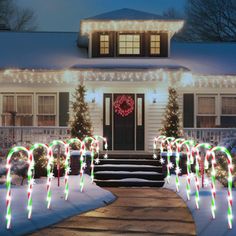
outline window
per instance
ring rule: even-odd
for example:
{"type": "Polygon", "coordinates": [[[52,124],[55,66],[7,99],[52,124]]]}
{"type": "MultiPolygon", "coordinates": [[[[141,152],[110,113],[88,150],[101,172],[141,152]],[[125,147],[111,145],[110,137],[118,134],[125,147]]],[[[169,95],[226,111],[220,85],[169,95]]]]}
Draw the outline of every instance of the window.
{"type": "Polygon", "coordinates": [[[236,127],[236,97],[232,97],[223,96],[221,102],[222,100],[221,115],[221,126],[226,128],[229,127],[236,127]]]}
{"type": "Polygon", "coordinates": [[[119,54],[122,55],[140,55],[140,35],[138,34],[120,34],[119,37],[119,54]]]}
{"type": "Polygon", "coordinates": [[[2,122],[4,126],[32,126],[33,124],[33,114],[32,109],[33,99],[32,95],[3,95],[3,109],[2,122]]]}
{"type": "Polygon", "coordinates": [[[56,96],[54,95],[38,95],[38,126],[55,126],[56,122],[56,110],[55,112],[56,96]]]}
{"type": "Polygon", "coordinates": [[[100,35],[100,54],[102,55],[109,54],[109,35],[100,35]]]}
{"type": "Polygon", "coordinates": [[[156,34],[152,34],[151,36],[150,34],[150,54],[153,55],[159,55],[160,53],[160,35],[156,34]]]}
{"type": "Polygon", "coordinates": [[[216,117],[216,107],[215,109],[216,100],[214,96],[199,96],[197,99],[197,127],[200,128],[210,128],[215,127],[216,117]]]}

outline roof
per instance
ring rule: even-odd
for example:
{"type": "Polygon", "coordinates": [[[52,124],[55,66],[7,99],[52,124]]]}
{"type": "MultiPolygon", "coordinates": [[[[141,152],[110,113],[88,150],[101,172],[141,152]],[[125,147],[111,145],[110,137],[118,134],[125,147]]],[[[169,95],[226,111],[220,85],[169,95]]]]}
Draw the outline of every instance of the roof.
{"type": "Polygon", "coordinates": [[[235,58],[236,52],[236,43],[181,43],[173,42],[171,45],[171,58],[92,58],[88,58],[87,49],[77,48],[76,43],[77,33],[61,33],[39,32],[30,33],[30,32],[21,33],[13,32],[0,32],[0,69],[14,68],[23,69],[48,69],[52,70],[56,69],[61,70],[71,68],[78,68],[123,69],[127,69],[172,68],[170,69],[185,68],[191,70],[194,74],[211,75],[236,75],[236,62],[235,58]]]}
{"type": "Polygon", "coordinates": [[[123,9],[116,10],[108,12],[91,17],[84,19],[87,20],[164,20],[168,19],[166,17],[151,13],[149,13],[142,11],[127,8],[123,8],[123,9]]]}

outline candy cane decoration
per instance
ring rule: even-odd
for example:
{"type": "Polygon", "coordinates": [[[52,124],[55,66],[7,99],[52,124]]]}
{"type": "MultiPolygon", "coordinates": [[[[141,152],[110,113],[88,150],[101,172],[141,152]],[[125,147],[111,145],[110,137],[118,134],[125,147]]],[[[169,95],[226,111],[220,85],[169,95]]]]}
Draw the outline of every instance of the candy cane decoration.
{"type": "MultiPolygon", "coordinates": [[[[6,215],[6,228],[9,229],[10,229],[11,223],[11,199],[11,161],[13,154],[22,151],[24,151],[27,155],[29,165],[29,169],[33,167],[33,164],[31,160],[30,152],[24,147],[18,146],[20,147],[15,147],[10,150],[7,156],[6,171],[7,169],[6,180],[6,189],[7,187],[6,204],[7,208],[6,215]]],[[[32,176],[31,175],[32,173],[33,172],[28,170],[28,179],[31,179],[32,176]]],[[[28,181],[28,188],[31,183],[32,182],[28,181]]],[[[29,209],[28,210],[29,212],[29,209]]]]}
{"type": "Polygon", "coordinates": [[[232,158],[230,152],[224,147],[219,146],[212,148],[207,154],[205,163],[205,167],[208,168],[209,164],[208,160],[211,156],[212,158],[212,162],[211,160],[212,165],[211,174],[211,181],[212,195],[211,210],[213,219],[215,219],[216,204],[215,200],[216,196],[216,189],[215,185],[216,181],[216,170],[215,172],[216,158],[215,153],[216,151],[220,151],[222,153],[226,154],[228,162],[228,198],[227,196],[228,202],[228,209],[227,213],[228,217],[228,225],[229,229],[232,229],[233,218],[232,207],[233,202],[232,193],[232,170],[233,172],[232,158]]]}
{"type": "Polygon", "coordinates": [[[157,153],[156,155],[155,150],[157,150],[157,145],[159,141],[160,143],[160,152],[163,152],[163,148],[161,144],[161,141],[167,137],[163,135],[156,137],[153,139],[153,159],[157,159],[157,153]]]}
{"type": "Polygon", "coordinates": [[[178,152],[180,153],[182,148],[183,148],[184,145],[187,149],[187,182],[186,187],[187,199],[190,200],[190,196],[191,190],[190,186],[191,178],[190,173],[191,175],[191,158],[192,154],[191,150],[193,145],[194,147],[194,142],[191,140],[187,140],[183,142],[178,145],[178,152]]]}
{"type": "Polygon", "coordinates": [[[173,140],[171,144],[171,145],[173,148],[175,144],[176,148],[176,158],[175,156],[176,167],[175,171],[176,173],[176,177],[175,181],[176,187],[176,191],[179,192],[180,183],[179,180],[179,175],[181,172],[180,165],[179,167],[180,158],[180,154],[178,150],[178,146],[180,142],[184,142],[185,140],[183,138],[179,138],[174,140],[173,140]]]}
{"type": "Polygon", "coordinates": [[[29,151],[30,156],[30,160],[28,172],[28,207],[27,205],[28,213],[28,219],[31,219],[32,213],[32,194],[34,179],[33,179],[34,161],[34,151],[39,148],[42,147],[47,150],[47,158],[49,155],[49,148],[45,144],[37,143],[33,145],[32,145],[29,151]]]}
{"type": "Polygon", "coordinates": [[[171,182],[170,181],[170,170],[173,166],[173,165],[170,160],[170,158],[172,154],[172,149],[171,142],[172,142],[176,139],[172,137],[168,137],[164,139],[163,138],[161,142],[162,150],[163,151],[165,143],[167,143],[167,183],[171,182]]]}
{"type": "Polygon", "coordinates": [[[106,160],[108,157],[108,146],[107,139],[103,137],[98,135],[94,135],[93,137],[97,140],[97,143],[96,152],[98,156],[98,160],[97,160],[99,163],[99,154],[100,150],[99,145],[99,139],[103,140],[101,141],[104,142],[104,148],[105,152],[104,157],[106,160]]]}
{"type": "MultiPolygon", "coordinates": [[[[90,176],[93,183],[94,177],[94,164],[95,150],[97,150],[97,147],[98,143],[96,139],[92,137],[85,137],[83,141],[84,145],[89,142],[90,142],[89,151],[90,149],[91,155],[91,176],[90,176]]],[[[84,152],[86,152],[86,148],[85,146],[84,152]]],[[[83,185],[82,183],[82,189],[83,187],[84,183],[83,185]]],[[[83,175],[83,171],[82,169],[82,173],[83,175]]],[[[83,169],[83,166],[82,167],[83,169]]]]}
{"type": "Polygon", "coordinates": [[[200,170],[199,161],[201,161],[200,150],[200,148],[205,148],[203,149],[208,150],[212,148],[212,146],[210,144],[206,143],[199,143],[201,144],[197,144],[192,150],[192,156],[194,157],[195,154],[196,165],[195,163],[195,189],[196,187],[195,198],[196,208],[199,209],[200,195],[199,197],[200,184],[199,180],[201,176],[200,174],[200,170]]]}
{"type": "Polygon", "coordinates": [[[68,198],[69,192],[69,186],[68,182],[69,178],[70,168],[69,162],[70,164],[70,158],[69,145],[66,143],[60,140],[54,140],[49,144],[49,148],[50,148],[48,161],[47,170],[47,207],[49,210],[51,203],[51,194],[52,196],[51,189],[51,183],[53,176],[53,169],[52,167],[54,163],[53,151],[53,147],[57,145],[61,145],[64,146],[65,150],[65,157],[66,155],[65,164],[65,200],[69,199],[68,198]]]}

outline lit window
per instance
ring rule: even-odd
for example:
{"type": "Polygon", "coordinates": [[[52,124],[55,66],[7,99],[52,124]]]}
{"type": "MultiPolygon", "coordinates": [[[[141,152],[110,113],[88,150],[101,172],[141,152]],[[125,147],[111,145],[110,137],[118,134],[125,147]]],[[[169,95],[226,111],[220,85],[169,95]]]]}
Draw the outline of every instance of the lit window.
{"type": "Polygon", "coordinates": [[[56,116],[55,111],[56,97],[53,95],[39,95],[38,98],[38,126],[55,126],[56,121],[55,123],[56,116]]]}
{"type": "Polygon", "coordinates": [[[198,97],[197,118],[197,127],[200,128],[210,128],[215,127],[216,116],[215,113],[216,113],[215,104],[216,102],[215,97],[208,97],[202,96],[204,97],[198,97]]]}
{"type": "Polygon", "coordinates": [[[3,95],[3,107],[2,124],[5,126],[32,126],[33,124],[33,115],[32,108],[33,100],[32,95],[3,95]]]}
{"type": "Polygon", "coordinates": [[[150,34],[150,54],[153,55],[159,55],[160,53],[160,35],[156,34],[152,34],[151,36],[150,34]]]}
{"type": "Polygon", "coordinates": [[[139,55],[140,53],[140,35],[138,34],[120,34],[119,37],[119,54],[122,55],[139,55]]]}
{"type": "Polygon", "coordinates": [[[232,96],[230,97],[222,97],[221,117],[221,126],[227,128],[229,128],[236,127],[236,97],[232,97],[232,96]]]}
{"type": "Polygon", "coordinates": [[[109,35],[100,35],[100,54],[109,54],[109,35]]]}

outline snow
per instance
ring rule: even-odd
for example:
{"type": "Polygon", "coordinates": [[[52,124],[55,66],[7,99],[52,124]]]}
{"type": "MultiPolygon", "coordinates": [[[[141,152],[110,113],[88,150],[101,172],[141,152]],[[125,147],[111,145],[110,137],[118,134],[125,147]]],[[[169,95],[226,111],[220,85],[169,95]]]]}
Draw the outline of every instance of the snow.
{"type": "Polygon", "coordinates": [[[125,69],[156,69],[160,68],[175,69],[181,68],[187,70],[191,70],[194,74],[211,75],[236,75],[236,62],[235,58],[236,50],[236,43],[183,43],[171,42],[171,54],[169,58],[88,58],[87,51],[85,48],[77,48],[76,43],[78,33],[39,32],[0,32],[0,68],[39,69],[66,69],[71,68],[82,69],[86,68],[91,69],[125,69]]]}
{"type": "MultiPolygon", "coordinates": [[[[190,201],[187,200],[186,191],[186,176],[180,176],[180,185],[181,183],[180,191],[178,194],[185,202],[190,210],[196,225],[197,235],[200,236],[212,236],[210,235],[219,236],[236,236],[236,223],[235,219],[236,215],[236,206],[234,201],[233,204],[233,213],[234,217],[233,224],[233,229],[231,230],[228,229],[227,216],[227,209],[228,205],[227,200],[227,188],[222,187],[222,186],[218,181],[216,187],[216,218],[217,219],[213,220],[211,214],[211,190],[210,186],[205,187],[205,188],[200,190],[200,208],[201,209],[197,210],[195,204],[195,190],[194,179],[191,180],[191,188],[192,192],[190,201]]],[[[170,178],[170,183],[165,183],[164,188],[167,188],[176,191],[175,184],[175,177],[173,174],[170,178]]],[[[236,199],[236,189],[233,189],[233,199],[236,199]]]]}
{"type": "Polygon", "coordinates": [[[26,208],[27,204],[27,185],[23,186],[13,186],[12,191],[12,230],[6,230],[5,225],[5,213],[6,209],[5,204],[5,199],[6,193],[5,186],[0,186],[0,197],[1,201],[0,208],[0,235],[4,236],[29,234],[29,233],[39,229],[56,223],[74,215],[77,215],[83,212],[91,210],[96,208],[105,206],[115,200],[115,196],[108,191],[101,188],[90,182],[91,181],[89,176],[85,175],[85,186],[83,194],[79,190],[79,176],[69,176],[69,184],[70,192],[68,201],[64,201],[64,179],[61,177],[61,187],[57,187],[57,178],[53,179],[52,188],[52,197],[51,208],[49,211],[46,207],[46,178],[38,180],[37,179],[33,189],[33,210],[32,219],[28,221],[26,208]]]}
{"type": "Polygon", "coordinates": [[[91,17],[85,19],[88,20],[148,20],[152,19],[159,20],[167,19],[166,17],[154,14],[141,11],[127,8],[111,11],[98,15],[91,17]]]}

